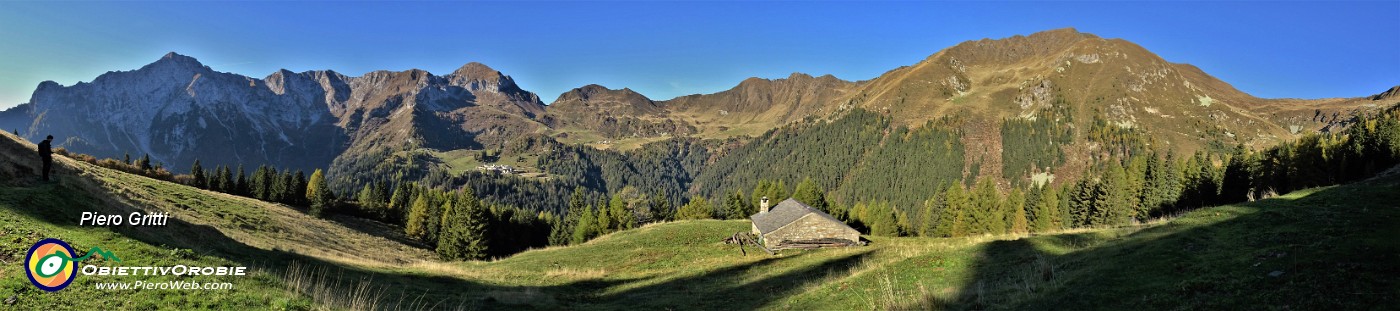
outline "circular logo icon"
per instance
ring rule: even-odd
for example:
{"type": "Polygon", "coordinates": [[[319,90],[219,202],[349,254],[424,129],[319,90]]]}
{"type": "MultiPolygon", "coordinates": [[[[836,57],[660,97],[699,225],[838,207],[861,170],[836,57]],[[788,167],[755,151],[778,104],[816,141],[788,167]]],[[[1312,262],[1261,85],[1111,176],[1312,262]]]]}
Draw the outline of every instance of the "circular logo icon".
{"type": "Polygon", "coordinates": [[[30,248],[26,256],[25,265],[27,275],[32,284],[41,289],[51,292],[60,290],[71,284],[76,274],[76,263],[73,259],[75,253],[71,246],[63,241],[52,238],[47,238],[36,243],[30,248]]]}

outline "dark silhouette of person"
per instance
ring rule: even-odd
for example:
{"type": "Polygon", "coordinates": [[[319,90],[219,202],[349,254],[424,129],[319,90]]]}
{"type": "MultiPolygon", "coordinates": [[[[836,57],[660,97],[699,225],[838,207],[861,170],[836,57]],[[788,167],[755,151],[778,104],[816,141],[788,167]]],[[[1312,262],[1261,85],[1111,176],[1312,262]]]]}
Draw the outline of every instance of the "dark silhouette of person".
{"type": "Polygon", "coordinates": [[[48,135],[45,140],[38,144],[38,151],[42,161],[42,175],[44,181],[48,181],[52,166],[52,157],[51,142],[53,139],[53,135],[48,135]]]}

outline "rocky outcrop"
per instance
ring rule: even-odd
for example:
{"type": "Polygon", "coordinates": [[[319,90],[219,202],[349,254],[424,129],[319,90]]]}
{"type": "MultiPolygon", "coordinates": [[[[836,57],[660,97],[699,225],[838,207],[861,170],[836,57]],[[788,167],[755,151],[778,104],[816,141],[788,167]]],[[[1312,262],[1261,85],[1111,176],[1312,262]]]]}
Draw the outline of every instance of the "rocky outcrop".
{"type": "Polygon", "coordinates": [[[65,86],[49,81],[40,84],[29,102],[0,113],[0,128],[14,129],[29,139],[50,135],[59,137],[60,146],[101,157],[147,154],[174,171],[181,171],[198,158],[204,166],[270,164],[289,168],[308,169],[328,167],[336,158],[410,146],[427,146],[450,149],[498,143],[516,135],[532,132],[543,126],[533,120],[545,110],[537,95],[520,89],[511,78],[479,63],[470,63],[450,75],[436,76],[422,70],[372,72],[359,77],[348,77],[332,71],[293,72],[282,69],[261,79],[215,71],[192,57],[171,53],[137,70],[106,73],[87,83],[65,86]]]}

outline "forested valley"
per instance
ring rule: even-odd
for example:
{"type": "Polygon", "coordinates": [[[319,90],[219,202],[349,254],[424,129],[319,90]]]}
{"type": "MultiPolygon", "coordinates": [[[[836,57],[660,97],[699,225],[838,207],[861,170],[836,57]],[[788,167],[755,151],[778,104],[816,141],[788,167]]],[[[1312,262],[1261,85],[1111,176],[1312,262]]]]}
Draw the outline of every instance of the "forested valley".
{"type": "Polygon", "coordinates": [[[1027,117],[1001,120],[1001,176],[979,175],[979,161],[967,159],[961,129],[963,119],[943,118],[915,128],[893,125],[889,116],[856,108],[830,121],[812,119],[771,130],[755,138],[722,140],[672,139],[621,152],[564,144],[543,136],[526,136],[501,145],[496,157],[531,154],[546,177],[530,178],[493,172],[469,171],[454,175],[430,164],[423,173],[415,173],[412,152],[390,156],[374,169],[387,172],[351,190],[334,188],[319,169],[311,175],[262,165],[250,173],[242,167],[203,168],[196,160],[189,174],[173,175],[146,159],[100,160],[80,154],[69,155],[95,164],[211,190],[307,208],[311,214],[334,213],[374,219],[402,226],[406,235],[448,259],[480,259],[506,256],[535,247],[580,243],[603,234],[676,219],[743,219],[756,212],[759,198],[794,198],[820,209],[871,235],[952,237],[989,234],[1044,232],[1071,228],[1128,225],[1201,207],[1261,199],[1298,189],[1337,184],[1366,178],[1400,163],[1400,106],[1353,117],[1345,131],[1307,135],[1257,152],[1238,145],[1226,152],[1175,153],[1135,129],[1116,126],[1095,115],[1086,128],[1076,129],[1067,105],[1056,105],[1027,117]],[[1078,180],[1051,180],[1066,161],[1081,161],[1086,170],[1078,180]],[[1064,148],[1076,145],[1090,150],[1088,158],[1068,159],[1064,148]]]}

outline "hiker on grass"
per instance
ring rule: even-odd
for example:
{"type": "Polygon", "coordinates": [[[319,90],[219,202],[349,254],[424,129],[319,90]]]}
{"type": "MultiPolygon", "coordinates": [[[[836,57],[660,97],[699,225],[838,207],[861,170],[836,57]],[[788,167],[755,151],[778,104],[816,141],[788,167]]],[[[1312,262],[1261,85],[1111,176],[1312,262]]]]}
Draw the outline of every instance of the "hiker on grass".
{"type": "Polygon", "coordinates": [[[45,140],[38,144],[38,151],[42,161],[42,175],[44,181],[49,181],[49,177],[52,166],[52,157],[51,142],[53,139],[53,135],[48,135],[45,140]]]}

